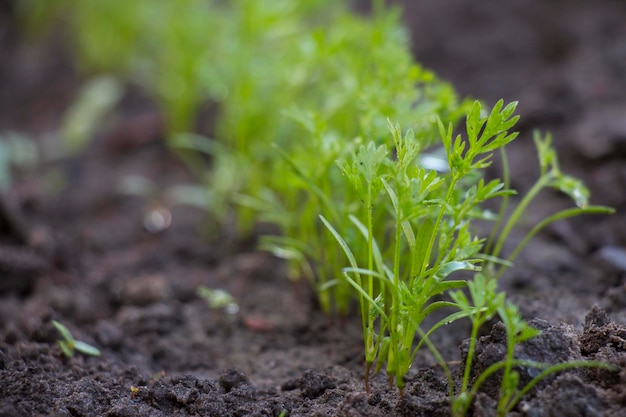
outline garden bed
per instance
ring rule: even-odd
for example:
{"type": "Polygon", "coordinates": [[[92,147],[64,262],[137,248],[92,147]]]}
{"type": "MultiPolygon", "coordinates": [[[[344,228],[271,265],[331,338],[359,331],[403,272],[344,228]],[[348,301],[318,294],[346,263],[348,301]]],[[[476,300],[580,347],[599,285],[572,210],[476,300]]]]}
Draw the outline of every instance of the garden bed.
{"type": "MultiPolygon", "coordinates": [[[[135,416],[280,416],[390,416],[450,416],[446,380],[426,350],[420,352],[408,376],[404,397],[388,386],[385,375],[373,376],[369,396],[363,385],[363,349],[358,318],[341,323],[329,321],[317,308],[305,281],[290,282],[284,263],[266,253],[257,251],[254,238],[242,242],[226,227],[211,238],[202,237],[207,213],[190,207],[162,207],[172,212],[171,226],[156,233],[145,228],[145,217],[156,202],[122,194],[117,186],[126,175],[142,175],[162,188],[194,181],[189,171],[164,145],[162,122],[153,105],[137,92],[130,92],[120,106],[116,125],[94,139],[82,154],[47,163],[16,179],[0,202],[0,415],[135,416]],[[63,322],[77,339],[99,347],[101,357],[63,357],[52,320],[63,322]],[[235,299],[239,310],[211,309],[195,291],[199,285],[227,290],[235,299]],[[62,191],[54,190],[60,175],[68,180],[62,191]]],[[[420,62],[454,85],[461,95],[472,95],[492,103],[501,98],[520,101],[520,137],[509,151],[514,188],[526,191],[537,174],[532,129],[551,130],[560,155],[562,170],[582,178],[592,191],[592,203],[615,207],[617,215],[584,217],[557,223],[535,238],[500,284],[530,323],[544,331],[520,352],[529,358],[552,363],[583,358],[606,361],[621,366],[620,372],[579,369],[551,376],[525,397],[512,414],[520,416],[621,416],[626,405],[626,196],[626,25],[626,4],[617,0],[564,2],[516,1],[494,5],[458,0],[406,3],[405,20],[412,30],[414,51],[420,62]]],[[[31,133],[43,147],[80,83],[77,74],[53,42],[44,47],[29,45],[19,36],[10,10],[2,10],[2,43],[0,128],[31,133]]],[[[457,322],[432,336],[448,361],[459,361],[469,326],[457,322]]],[[[477,348],[476,369],[487,367],[503,348],[502,328],[496,325],[484,333],[477,348]]],[[[527,214],[529,224],[568,204],[564,197],[547,192],[527,214]]],[[[473,416],[493,416],[493,387],[486,385],[471,412],[473,416]]]]}

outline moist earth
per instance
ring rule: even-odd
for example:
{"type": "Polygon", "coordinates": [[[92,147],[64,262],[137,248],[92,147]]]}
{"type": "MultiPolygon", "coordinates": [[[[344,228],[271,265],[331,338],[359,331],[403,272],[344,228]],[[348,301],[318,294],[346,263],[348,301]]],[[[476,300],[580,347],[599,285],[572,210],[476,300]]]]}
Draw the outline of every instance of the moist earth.
{"type": "MultiPolygon", "coordinates": [[[[369,395],[363,385],[363,351],[358,320],[332,321],[321,314],[306,283],[289,281],[284,263],[255,249],[255,237],[239,239],[228,225],[207,232],[207,214],[195,208],[168,205],[165,194],[169,187],[194,181],[186,167],[164,146],[162,121],[153,103],[132,88],[117,110],[114,124],[100,133],[80,155],[46,161],[21,174],[0,197],[0,416],[450,416],[447,380],[432,357],[421,351],[408,375],[403,397],[380,374],[372,377],[369,395]],[[77,339],[99,347],[102,357],[63,356],[52,320],[63,322],[77,339]],[[141,175],[157,184],[162,193],[147,199],[120,193],[119,182],[128,175],[141,175]],[[237,309],[213,309],[195,293],[199,285],[227,290],[236,299],[237,309]],[[169,211],[173,222],[165,231],[146,228],[146,215],[157,209],[169,211]]],[[[517,348],[517,357],[551,363],[585,359],[615,364],[618,370],[580,368],[552,375],[536,386],[509,415],[516,416],[626,416],[626,161],[626,3],[620,0],[570,1],[513,0],[505,2],[443,0],[428,2],[405,1],[404,19],[411,32],[416,59],[456,86],[458,93],[492,102],[520,100],[520,134],[510,153],[514,189],[527,190],[538,173],[532,138],[534,128],[552,132],[563,171],[582,178],[593,192],[592,203],[614,206],[616,215],[587,217],[559,222],[535,238],[500,284],[531,325],[543,331],[540,336],[517,348]]],[[[43,149],[52,146],[62,112],[72,100],[82,81],[59,42],[31,43],[19,33],[11,2],[0,5],[0,128],[30,134],[43,149]]],[[[506,350],[503,326],[493,321],[478,340],[473,376],[502,358],[506,350]]],[[[468,326],[459,322],[434,334],[434,341],[457,374],[467,346],[468,326]]],[[[499,382],[496,376],[483,385],[468,415],[478,417],[494,416],[499,382]]],[[[570,203],[563,196],[547,192],[527,214],[528,225],[570,203]]],[[[530,381],[537,371],[520,367],[520,380],[530,381]]]]}

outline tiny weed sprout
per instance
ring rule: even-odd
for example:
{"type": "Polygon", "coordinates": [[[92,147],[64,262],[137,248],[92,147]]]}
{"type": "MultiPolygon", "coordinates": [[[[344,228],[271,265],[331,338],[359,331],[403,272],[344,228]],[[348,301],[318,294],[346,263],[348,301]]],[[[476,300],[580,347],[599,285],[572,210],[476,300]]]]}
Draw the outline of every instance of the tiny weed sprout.
{"type": "Polygon", "coordinates": [[[226,291],[221,289],[212,289],[205,286],[199,286],[196,291],[197,295],[205,300],[211,309],[223,309],[227,313],[232,315],[237,314],[239,310],[239,306],[237,303],[235,298],[226,291]]]}
{"type": "Polygon", "coordinates": [[[75,340],[69,330],[64,325],[57,321],[53,320],[52,323],[63,339],[57,341],[57,342],[65,356],[72,357],[75,351],[77,351],[83,354],[91,356],[100,356],[101,352],[96,348],[84,342],[75,340]]]}

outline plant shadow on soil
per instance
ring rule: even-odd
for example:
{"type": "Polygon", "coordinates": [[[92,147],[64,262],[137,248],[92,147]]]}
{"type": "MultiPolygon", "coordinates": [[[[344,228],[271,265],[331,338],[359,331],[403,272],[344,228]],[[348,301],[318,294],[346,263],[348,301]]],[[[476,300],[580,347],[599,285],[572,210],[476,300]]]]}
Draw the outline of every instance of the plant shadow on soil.
{"type": "MultiPolygon", "coordinates": [[[[408,377],[406,395],[401,399],[382,374],[372,377],[372,394],[364,393],[362,347],[357,320],[333,326],[316,309],[305,283],[289,282],[281,262],[254,249],[254,242],[237,241],[225,230],[208,242],[198,233],[205,221],[204,213],[190,208],[172,207],[172,227],[161,233],[150,233],[142,226],[148,203],[139,198],[120,195],[116,187],[122,177],[132,174],[148,177],[162,187],[192,181],[185,167],[163,146],[159,116],[145,99],[128,97],[116,127],[100,135],[82,155],[43,166],[16,181],[0,202],[0,416],[278,416],[286,410],[288,416],[450,416],[447,382],[426,351],[419,354],[408,377]],[[102,357],[64,357],[56,343],[58,336],[51,320],[63,322],[76,338],[99,347],[102,357]],[[238,314],[212,309],[194,293],[198,285],[226,289],[238,300],[238,314]],[[59,193],[51,192],[54,177],[66,177],[66,188],[59,193]]],[[[544,333],[520,348],[519,355],[539,361],[554,362],[584,358],[610,362],[621,367],[619,372],[579,369],[551,376],[523,399],[512,416],[623,416],[626,405],[626,234],[626,163],[626,25],[626,3],[617,0],[556,2],[518,0],[495,5],[464,0],[434,2],[406,2],[406,23],[411,27],[417,58],[465,93],[491,101],[519,99],[522,116],[521,135],[511,152],[514,188],[526,189],[535,175],[531,128],[550,129],[560,150],[563,170],[584,179],[592,190],[594,202],[614,206],[619,214],[600,218],[582,218],[557,224],[536,238],[501,285],[531,323],[544,333]]],[[[78,86],[78,77],[56,52],[28,46],[18,37],[10,10],[2,10],[2,48],[1,70],[0,126],[37,134],[52,129],[78,86]]],[[[496,324],[482,335],[477,348],[476,372],[503,356],[502,328],[496,324]]],[[[437,333],[434,340],[449,360],[460,360],[467,327],[458,325],[437,333]]],[[[470,414],[477,417],[493,416],[496,379],[483,388],[470,414]]],[[[529,222],[566,204],[559,195],[547,194],[529,216],[529,222]]],[[[522,379],[532,377],[531,371],[522,369],[522,379]]]]}

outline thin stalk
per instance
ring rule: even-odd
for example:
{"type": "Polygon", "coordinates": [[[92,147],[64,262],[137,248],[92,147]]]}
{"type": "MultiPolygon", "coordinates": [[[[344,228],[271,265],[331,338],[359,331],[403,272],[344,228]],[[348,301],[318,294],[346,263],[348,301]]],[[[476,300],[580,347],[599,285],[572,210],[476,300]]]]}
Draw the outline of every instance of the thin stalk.
{"type": "Polygon", "coordinates": [[[451,196],[455,188],[458,181],[458,179],[455,175],[452,179],[443,202],[431,234],[429,241],[423,261],[419,274],[420,280],[429,265],[429,262],[436,239],[438,230],[444,215],[446,207],[451,196]]]}
{"type": "Polygon", "coordinates": [[[515,338],[514,329],[509,327],[506,330],[507,348],[501,385],[500,392],[501,397],[498,402],[497,411],[497,416],[504,416],[505,414],[504,409],[510,398],[513,393],[505,390],[505,385],[513,367],[514,359],[515,338]]]}
{"type": "Polygon", "coordinates": [[[466,361],[463,377],[463,381],[462,385],[461,392],[466,392],[469,386],[469,381],[471,372],[471,368],[473,364],[473,358],[478,335],[479,327],[479,320],[475,319],[472,322],[472,329],[470,339],[470,343],[467,356],[466,361]]]}
{"type": "MultiPolygon", "coordinates": [[[[496,221],[488,238],[485,248],[485,253],[490,253],[497,233],[500,229],[505,216],[509,200],[509,196],[505,194],[502,198],[502,200],[496,221]]],[[[508,158],[505,147],[501,147],[500,151],[502,163],[502,179],[504,186],[504,190],[509,189],[510,185],[510,170],[508,158]]]]}
{"type": "MultiPolygon", "coordinates": [[[[471,400],[475,397],[483,383],[492,375],[506,365],[504,361],[502,361],[491,365],[480,374],[474,383],[471,389],[468,394],[468,399],[465,404],[464,409],[458,415],[465,416],[470,405],[472,401],[471,400]]],[[[522,366],[535,367],[540,368],[543,364],[532,361],[522,360],[514,360],[512,365],[517,366],[522,366]]]]}
{"type": "Polygon", "coordinates": [[[436,347],[430,340],[428,334],[422,330],[420,326],[413,324],[415,325],[416,331],[419,335],[421,339],[420,344],[424,342],[437,362],[444,372],[448,381],[448,385],[449,397],[452,399],[454,396],[454,380],[452,374],[448,365],[438,349],[436,347]]]}
{"type": "Polygon", "coordinates": [[[521,201],[506,223],[498,239],[493,251],[490,255],[494,257],[498,257],[508,236],[513,228],[517,223],[522,214],[530,203],[544,187],[546,187],[553,178],[552,172],[540,177],[537,181],[521,201]]]}
{"type": "MultiPolygon", "coordinates": [[[[535,226],[516,247],[507,260],[513,262],[519,254],[533,237],[540,231],[549,225],[557,221],[585,214],[610,214],[614,212],[614,210],[607,207],[599,206],[591,206],[591,207],[567,209],[554,214],[546,218],[535,226]]],[[[494,276],[498,279],[505,272],[509,265],[503,265],[494,276]]]]}
{"type": "MultiPolygon", "coordinates": [[[[374,322],[374,318],[372,314],[369,314],[369,306],[366,302],[366,311],[368,322],[368,330],[365,335],[366,339],[366,368],[365,373],[366,389],[369,394],[369,373],[372,365],[375,359],[374,322]]],[[[368,270],[373,271],[374,262],[373,255],[373,218],[372,195],[372,185],[370,181],[368,185],[366,205],[367,217],[367,224],[368,234],[367,238],[368,242],[368,270]]],[[[367,275],[367,293],[370,300],[374,300],[374,279],[371,275],[367,275]]]]}
{"type": "Polygon", "coordinates": [[[596,368],[602,368],[616,371],[618,368],[603,362],[585,361],[572,361],[570,362],[560,363],[549,367],[543,370],[540,374],[536,376],[512,397],[505,406],[501,414],[497,415],[500,417],[506,416],[524,396],[542,380],[553,373],[575,368],[585,367],[596,368]]]}
{"type": "MultiPolygon", "coordinates": [[[[395,349],[398,345],[398,334],[397,334],[400,303],[400,299],[398,291],[398,287],[400,279],[400,266],[401,244],[401,223],[400,212],[397,210],[396,217],[395,244],[394,253],[394,265],[392,289],[392,294],[389,331],[390,337],[390,345],[389,349],[395,349]]],[[[391,373],[396,374],[398,369],[390,369],[391,373]]],[[[389,364],[396,368],[396,363],[393,364],[389,364]]],[[[398,356],[394,352],[394,358],[398,356]]]]}
{"type": "MultiPolygon", "coordinates": [[[[372,271],[374,266],[373,247],[373,217],[372,194],[372,188],[371,183],[368,184],[367,203],[367,213],[368,243],[368,269],[372,271]]],[[[373,286],[373,277],[369,276],[368,279],[368,293],[373,300],[373,294],[374,291],[373,286]]]]}

